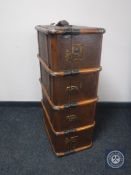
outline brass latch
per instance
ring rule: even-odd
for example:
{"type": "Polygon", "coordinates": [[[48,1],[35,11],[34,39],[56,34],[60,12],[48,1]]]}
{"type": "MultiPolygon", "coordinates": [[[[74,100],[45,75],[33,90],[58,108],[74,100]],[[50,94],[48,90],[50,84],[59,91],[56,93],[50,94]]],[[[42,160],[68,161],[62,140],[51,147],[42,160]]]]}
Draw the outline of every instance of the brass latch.
{"type": "Polygon", "coordinates": [[[71,136],[73,137],[69,137],[65,138],[65,143],[67,146],[69,150],[70,150],[74,149],[77,145],[78,140],[78,136],[71,136]]]}
{"type": "Polygon", "coordinates": [[[75,90],[79,91],[77,90],[79,90],[78,86],[69,86],[65,89],[70,92],[71,92],[75,90]]]}
{"type": "Polygon", "coordinates": [[[76,115],[72,114],[73,115],[69,115],[65,117],[67,121],[71,122],[79,119],[80,118],[76,115]]]}
{"type": "Polygon", "coordinates": [[[68,49],[66,49],[65,53],[65,57],[66,61],[71,61],[72,57],[72,54],[70,50],[68,49]]]}

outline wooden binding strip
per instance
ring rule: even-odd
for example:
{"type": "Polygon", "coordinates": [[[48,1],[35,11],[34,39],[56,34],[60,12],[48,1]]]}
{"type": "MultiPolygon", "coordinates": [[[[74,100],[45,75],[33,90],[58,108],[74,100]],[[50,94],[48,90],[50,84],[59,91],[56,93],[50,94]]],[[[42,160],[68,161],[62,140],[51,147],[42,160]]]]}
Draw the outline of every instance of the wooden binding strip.
{"type": "Polygon", "coordinates": [[[50,117],[45,107],[43,102],[41,101],[42,106],[45,113],[45,117],[46,117],[52,130],[55,135],[64,135],[74,132],[76,132],[84,130],[91,128],[95,126],[95,121],[91,124],[90,125],[86,125],[81,127],[75,128],[69,130],[63,131],[58,131],[60,132],[55,131],[54,126],[53,128],[52,124],[50,120],[50,117]]]}
{"type": "Polygon", "coordinates": [[[50,26],[52,25],[47,25],[43,26],[39,25],[35,27],[36,30],[42,32],[46,34],[62,34],[66,33],[69,34],[67,33],[73,34],[72,35],[79,31],[79,34],[95,33],[105,33],[105,29],[101,28],[88,28],[90,27],[86,28],[88,27],[84,28],[79,28],[75,26],[74,27],[76,28],[71,27],[70,30],[69,29],[69,26],[65,27],[52,26],[54,27],[50,26]],[[68,30],[70,31],[68,33],[68,30]],[[54,28],[56,27],[56,29],[54,28]]]}
{"type": "Polygon", "coordinates": [[[41,64],[48,73],[52,76],[63,76],[68,75],[81,74],[85,74],[90,73],[97,72],[102,70],[102,67],[96,68],[81,69],[66,70],[64,71],[55,72],[51,70],[39,55],[37,55],[38,58],[41,64]]]}
{"type": "Polygon", "coordinates": [[[54,104],[51,100],[45,88],[42,84],[41,81],[40,81],[42,89],[42,90],[48,101],[51,106],[54,110],[63,110],[63,109],[72,107],[86,105],[97,101],[98,98],[95,98],[87,100],[80,101],[76,103],[67,104],[63,105],[54,105],[54,104]]]}

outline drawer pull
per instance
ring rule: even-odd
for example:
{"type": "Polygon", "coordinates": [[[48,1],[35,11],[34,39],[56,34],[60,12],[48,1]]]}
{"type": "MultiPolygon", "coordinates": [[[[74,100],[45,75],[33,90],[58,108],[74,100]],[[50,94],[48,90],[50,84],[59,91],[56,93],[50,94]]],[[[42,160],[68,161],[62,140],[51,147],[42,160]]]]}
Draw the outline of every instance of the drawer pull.
{"type": "Polygon", "coordinates": [[[65,117],[67,121],[71,122],[79,119],[80,118],[76,115],[72,114],[73,115],[69,115],[65,117]]]}
{"type": "Polygon", "coordinates": [[[78,136],[71,136],[73,137],[69,137],[65,138],[65,143],[68,148],[68,150],[71,150],[76,148],[78,140],[78,136]]]}
{"type": "Polygon", "coordinates": [[[72,54],[70,50],[68,49],[66,49],[65,53],[65,57],[66,61],[71,61],[72,57],[72,54]]]}
{"type": "Polygon", "coordinates": [[[75,90],[79,90],[78,86],[69,86],[65,89],[68,90],[70,92],[71,92],[75,90]]]}
{"type": "Polygon", "coordinates": [[[65,138],[65,143],[68,144],[72,144],[77,142],[78,136],[71,136],[73,137],[69,137],[65,138]]]}

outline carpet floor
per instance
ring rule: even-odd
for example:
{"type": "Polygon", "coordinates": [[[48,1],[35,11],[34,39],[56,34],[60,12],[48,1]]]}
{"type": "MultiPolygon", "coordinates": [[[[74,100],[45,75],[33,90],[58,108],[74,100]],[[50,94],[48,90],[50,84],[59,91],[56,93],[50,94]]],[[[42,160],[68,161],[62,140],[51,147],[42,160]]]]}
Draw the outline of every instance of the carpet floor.
{"type": "Polygon", "coordinates": [[[0,175],[130,175],[131,173],[131,109],[126,107],[122,108],[114,107],[97,107],[96,114],[96,127],[94,132],[94,136],[93,147],[87,150],[74,154],[69,155],[61,158],[57,158],[53,153],[43,127],[42,117],[43,115],[41,107],[37,106],[20,107],[20,106],[11,107],[5,106],[1,106],[0,109],[0,175]],[[124,165],[120,168],[116,169],[110,168],[107,164],[106,157],[108,153],[113,150],[119,150],[123,153],[125,157],[125,161],[124,165]]]}

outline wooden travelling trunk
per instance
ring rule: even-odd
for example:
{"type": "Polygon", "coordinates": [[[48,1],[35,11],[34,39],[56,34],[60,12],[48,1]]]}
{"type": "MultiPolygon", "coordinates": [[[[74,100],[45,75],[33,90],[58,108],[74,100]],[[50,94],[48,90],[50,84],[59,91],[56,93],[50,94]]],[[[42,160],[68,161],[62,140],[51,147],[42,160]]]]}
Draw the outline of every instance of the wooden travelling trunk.
{"type": "Polygon", "coordinates": [[[97,100],[97,92],[98,86],[99,72],[101,69],[100,62],[102,42],[102,38],[105,31],[103,28],[95,28],[79,26],[70,25],[67,21],[64,20],[59,22],[55,25],[46,25],[42,26],[38,25],[36,28],[38,35],[38,42],[39,50],[38,57],[40,64],[41,75],[40,80],[42,91],[42,106],[44,113],[44,118],[45,128],[53,149],[57,156],[62,156],[70,153],[79,151],[88,148],[92,145],[93,130],[95,123],[95,108],[97,100]]]}

